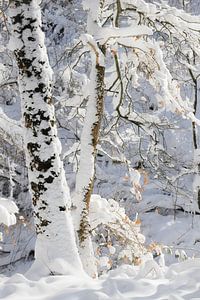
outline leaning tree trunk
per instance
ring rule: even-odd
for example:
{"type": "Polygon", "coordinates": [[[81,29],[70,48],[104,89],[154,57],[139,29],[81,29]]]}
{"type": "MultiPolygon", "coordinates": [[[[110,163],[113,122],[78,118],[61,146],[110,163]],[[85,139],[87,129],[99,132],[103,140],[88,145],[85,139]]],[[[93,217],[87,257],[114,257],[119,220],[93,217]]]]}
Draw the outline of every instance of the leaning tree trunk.
{"type": "Polygon", "coordinates": [[[10,43],[14,50],[19,70],[19,86],[21,98],[24,131],[25,149],[31,193],[32,193],[32,198],[37,236],[36,245],[36,261],[42,264],[44,268],[48,269],[52,272],[64,273],[68,264],[81,268],[81,264],[76,245],[75,243],[74,230],[71,217],[69,210],[71,203],[69,191],[66,181],[63,165],[60,159],[61,147],[57,134],[57,130],[55,122],[55,117],[54,106],[52,102],[52,71],[50,67],[44,41],[44,34],[41,29],[41,11],[37,0],[12,0],[10,3],[10,15],[12,26],[13,36],[10,43]],[[57,267],[56,259],[62,259],[62,270],[57,267]]]}
{"type": "Polygon", "coordinates": [[[93,189],[95,172],[96,149],[99,138],[99,134],[104,103],[104,81],[105,67],[100,64],[99,60],[99,56],[105,55],[105,50],[104,46],[99,46],[98,50],[93,47],[91,51],[92,55],[92,64],[90,78],[89,96],[84,124],[81,136],[81,142],[80,163],[78,172],[76,178],[76,184],[74,200],[74,205],[76,208],[74,212],[74,225],[77,236],[79,252],[82,262],[85,271],[93,278],[97,277],[97,270],[91,238],[91,231],[89,217],[89,212],[90,200],[93,189]]]}

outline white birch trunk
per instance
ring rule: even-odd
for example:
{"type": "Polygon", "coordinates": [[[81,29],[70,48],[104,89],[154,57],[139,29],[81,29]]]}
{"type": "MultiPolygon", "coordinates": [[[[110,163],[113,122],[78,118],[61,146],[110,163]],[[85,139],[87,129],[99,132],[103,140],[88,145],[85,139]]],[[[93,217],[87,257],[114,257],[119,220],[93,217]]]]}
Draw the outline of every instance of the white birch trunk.
{"type": "Polygon", "coordinates": [[[29,179],[32,198],[37,236],[36,246],[35,250],[36,262],[42,265],[44,269],[48,270],[53,273],[63,273],[67,272],[67,264],[77,268],[81,268],[81,264],[76,245],[71,216],[69,209],[71,205],[70,195],[65,176],[63,165],[60,159],[61,146],[57,136],[54,108],[52,101],[52,71],[50,67],[44,41],[44,34],[41,29],[41,13],[39,5],[40,1],[34,0],[12,0],[10,4],[10,9],[9,14],[11,19],[13,35],[11,42],[11,46],[15,53],[19,70],[19,86],[21,98],[24,132],[25,148],[29,179]],[[56,261],[61,261],[60,266],[56,261]]]}
{"type": "MultiPolygon", "coordinates": [[[[199,211],[200,209],[200,152],[199,143],[198,130],[198,126],[194,123],[196,122],[192,122],[192,126],[193,146],[193,158],[194,164],[196,171],[196,173],[194,177],[193,186],[193,190],[195,201],[197,204],[199,211]]],[[[198,118],[200,114],[200,109],[198,103],[198,78],[199,77],[195,78],[193,73],[190,69],[189,72],[193,81],[194,87],[194,111],[195,117],[197,117],[198,118]]]]}
{"type": "MultiPolygon", "coordinates": [[[[84,269],[90,276],[94,278],[97,277],[97,267],[92,244],[90,227],[89,214],[90,199],[93,190],[95,171],[96,149],[98,141],[104,102],[104,77],[105,67],[100,65],[93,49],[91,50],[92,56],[92,64],[90,78],[89,96],[84,124],[81,136],[81,146],[79,170],[78,170],[76,178],[76,184],[74,201],[73,205],[75,206],[74,217],[74,224],[78,242],[78,246],[79,252],[84,269]]],[[[98,49],[98,51],[105,51],[103,46],[102,49],[98,49]]]]}

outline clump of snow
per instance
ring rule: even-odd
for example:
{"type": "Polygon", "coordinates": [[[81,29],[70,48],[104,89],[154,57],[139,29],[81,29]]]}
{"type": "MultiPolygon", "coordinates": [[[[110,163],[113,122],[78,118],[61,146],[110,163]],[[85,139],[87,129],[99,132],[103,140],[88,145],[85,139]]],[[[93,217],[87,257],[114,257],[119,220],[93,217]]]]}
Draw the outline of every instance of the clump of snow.
{"type": "Polygon", "coordinates": [[[18,213],[18,208],[14,202],[8,199],[2,198],[0,198],[0,223],[2,223],[8,226],[14,225],[16,222],[16,218],[15,214],[18,213]]]}
{"type": "Polygon", "coordinates": [[[106,199],[94,194],[91,197],[90,216],[91,226],[94,235],[100,236],[104,236],[104,230],[106,230],[106,236],[110,237],[110,240],[104,237],[102,241],[96,244],[96,254],[99,258],[100,274],[106,270],[101,268],[103,267],[110,268],[117,263],[118,265],[123,263],[132,264],[140,264],[143,258],[142,257],[148,252],[144,245],[145,241],[145,237],[140,233],[140,229],[141,221],[137,217],[135,221],[131,221],[126,214],[124,208],[120,207],[119,203],[112,199],[106,199]]]}

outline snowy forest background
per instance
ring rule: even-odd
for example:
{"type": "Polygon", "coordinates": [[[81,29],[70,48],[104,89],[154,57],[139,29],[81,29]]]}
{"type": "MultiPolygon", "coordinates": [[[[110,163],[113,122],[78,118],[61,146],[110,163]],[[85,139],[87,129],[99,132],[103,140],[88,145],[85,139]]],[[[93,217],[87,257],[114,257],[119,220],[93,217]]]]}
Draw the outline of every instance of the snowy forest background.
{"type": "MultiPolygon", "coordinates": [[[[198,0],[181,0],[161,1],[160,5],[154,1],[121,1],[41,0],[42,24],[50,65],[53,71],[53,99],[59,138],[62,144],[61,159],[63,163],[73,205],[68,209],[77,221],[76,211],[82,200],[80,191],[94,175],[94,185],[90,202],[90,228],[84,227],[87,241],[90,231],[99,276],[123,264],[140,265],[145,255],[151,255],[161,268],[174,262],[200,256],[199,244],[200,238],[199,228],[200,224],[200,156],[198,128],[200,115],[199,97],[200,53],[199,41],[200,37],[200,4],[198,0]],[[102,65],[105,69],[102,85],[104,97],[104,111],[100,113],[100,128],[97,149],[86,148],[90,123],[95,108],[88,108],[95,96],[94,91],[93,73],[94,65],[101,57],[103,52],[105,61],[102,65]],[[91,171],[95,164],[95,175],[91,171]],[[106,29],[101,31],[97,27],[106,29]]],[[[24,148],[20,93],[18,79],[18,66],[13,51],[16,46],[11,38],[13,29],[7,1],[1,1],[0,22],[0,132],[1,139],[0,150],[0,204],[2,215],[0,250],[0,269],[2,273],[12,273],[23,264],[27,269],[33,261],[36,237],[30,188],[24,148]],[[10,202],[6,204],[5,200],[15,202],[19,210],[10,202]],[[3,208],[8,208],[8,215],[3,208]]]]}

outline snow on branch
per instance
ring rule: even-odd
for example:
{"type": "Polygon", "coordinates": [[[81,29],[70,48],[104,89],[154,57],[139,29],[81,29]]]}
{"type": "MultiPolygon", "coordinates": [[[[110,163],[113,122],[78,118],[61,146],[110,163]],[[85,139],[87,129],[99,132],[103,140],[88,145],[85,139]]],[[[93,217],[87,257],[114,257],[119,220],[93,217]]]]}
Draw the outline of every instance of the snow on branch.
{"type": "Polygon", "coordinates": [[[131,26],[120,28],[109,28],[111,27],[99,28],[99,29],[95,37],[102,44],[103,44],[107,43],[110,39],[114,39],[115,37],[115,40],[122,37],[128,37],[147,36],[151,36],[153,33],[153,31],[148,27],[144,25],[139,25],[141,26],[133,25],[135,26],[131,26]]]}
{"type": "Polygon", "coordinates": [[[104,56],[102,52],[98,46],[96,41],[95,40],[92,36],[93,35],[87,34],[83,34],[81,38],[82,40],[83,45],[88,45],[92,51],[95,55],[96,59],[96,65],[104,66],[105,62],[104,64],[104,56]]]}

